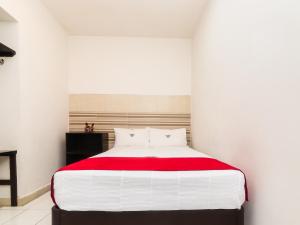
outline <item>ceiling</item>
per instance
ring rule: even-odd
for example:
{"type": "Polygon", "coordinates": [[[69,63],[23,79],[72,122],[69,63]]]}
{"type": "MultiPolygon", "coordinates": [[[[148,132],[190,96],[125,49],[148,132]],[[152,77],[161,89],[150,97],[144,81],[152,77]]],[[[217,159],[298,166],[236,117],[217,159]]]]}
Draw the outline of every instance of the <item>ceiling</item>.
{"type": "Polygon", "coordinates": [[[94,35],[117,36],[144,36],[167,37],[191,37],[206,0],[41,0],[49,9],[71,35],[94,35]]]}

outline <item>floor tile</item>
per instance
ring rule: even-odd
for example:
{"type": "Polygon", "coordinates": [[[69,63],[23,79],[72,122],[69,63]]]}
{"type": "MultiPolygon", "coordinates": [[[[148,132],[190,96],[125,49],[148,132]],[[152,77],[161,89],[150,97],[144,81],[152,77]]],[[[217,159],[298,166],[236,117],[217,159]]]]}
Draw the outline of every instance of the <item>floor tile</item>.
{"type": "Polygon", "coordinates": [[[43,219],[39,222],[38,221],[37,225],[52,225],[52,215],[51,214],[49,215],[43,219]]]}
{"type": "Polygon", "coordinates": [[[51,225],[51,209],[53,205],[52,201],[50,197],[50,193],[49,192],[22,207],[4,207],[0,208],[0,225],[38,225],[36,224],[43,225],[51,225]]]}
{"type": "Polygon", "coordinates": [[[53,204],[49,193],[47,193],[37,199],[31,202],[24,206],[25,209],[40,210],[47,210],[52,208],[53,204]]]}
{"type": "Polygon", "coordinates": [[[15,207],[6,206],[4,207],[0,207],[0,210],[21,210],[25,208],[23,206],[15,207]]]}
{"type": "Polygon", "coordinates": [[[24,212],[24,210],[19,208],[20,209],[15,209],[11,210],[7,209],[0,209],[0,223],[1,225],[6,222],[12,219],[18,215],[19,215],[24,212]]]}
{"type": "Polygon", "coordinates": [[[45,218],[51,213],[50,209],[48,210],[26,210],[22,213],[16,216],[10,220],[2,224],[5,225],[35,225],[37,224],[45,218]]]}

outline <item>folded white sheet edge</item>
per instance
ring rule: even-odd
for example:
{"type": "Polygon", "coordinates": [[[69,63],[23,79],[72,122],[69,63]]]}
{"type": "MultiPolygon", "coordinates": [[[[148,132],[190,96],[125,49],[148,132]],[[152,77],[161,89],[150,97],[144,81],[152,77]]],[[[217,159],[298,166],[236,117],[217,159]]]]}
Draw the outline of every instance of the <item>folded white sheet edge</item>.
{"type": "MultiPolygon", "coordinates": [[[[227,209],[240,209],[245,201],[245,192],[244,188],[245,180],[243,173],[239,171],[231,170],[193,171],[122,171],[86,170],[84,171],[62,171],[55,174],[54,190],[56,202],[59,207],[64,210],[89,211],[137,211],[160,210],[227,209]]],[[[162,147],[148,148],[136,146],[129,147],[117,147],[94,157],[162,157],[166,158],[187,157],[211,157],[188,147],[162,147]]]]}

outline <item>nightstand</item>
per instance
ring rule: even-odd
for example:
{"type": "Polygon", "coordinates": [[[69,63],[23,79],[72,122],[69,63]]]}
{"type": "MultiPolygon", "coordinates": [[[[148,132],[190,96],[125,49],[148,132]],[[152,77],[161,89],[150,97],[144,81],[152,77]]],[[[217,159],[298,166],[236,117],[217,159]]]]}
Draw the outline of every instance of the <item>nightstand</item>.
{"type": "Polygon", "coordinates": [[[108,133],[66,133],[66,163],[67,165],[87,158],[96,155],[105,151],[108,149],[108,133]]]}

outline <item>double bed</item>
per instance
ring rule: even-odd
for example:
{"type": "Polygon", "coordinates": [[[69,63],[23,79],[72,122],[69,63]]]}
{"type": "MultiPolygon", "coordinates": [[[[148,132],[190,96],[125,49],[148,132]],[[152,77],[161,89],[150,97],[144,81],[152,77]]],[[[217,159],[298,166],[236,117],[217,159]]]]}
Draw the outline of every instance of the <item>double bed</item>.
{"type": "Polygon", "coordinates": [[[59,225],[169,225],[243,225],[243,205],[247,198],[247,192],[245,176],[240,170],[223,163],[203,153],[196,151],[187,146],[158,146],[154,147],[128,146],[117,146],[106,152],[74,164],[64,167],[54,174],[52,182],[52,197],[55,204],[52,210],[52,225],[59,225]]]}

